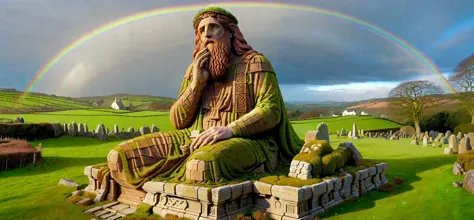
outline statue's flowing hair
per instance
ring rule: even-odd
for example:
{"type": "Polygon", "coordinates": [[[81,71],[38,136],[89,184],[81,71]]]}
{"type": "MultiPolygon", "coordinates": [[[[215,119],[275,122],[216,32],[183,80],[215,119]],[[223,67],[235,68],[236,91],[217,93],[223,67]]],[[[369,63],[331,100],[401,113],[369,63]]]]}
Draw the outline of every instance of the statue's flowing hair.
{"type": "Polygon", "coordinates": [[[197,30],[197,26],[201,21],[203,19],[208,17],[212,17],[216,18],[223,27],[229,32],[233,35],[231,41],[232,46],[232,50],[236,55],[241,56],[254,49],[249,45],[245,39],[238,26],[231,21],[230,19],[223,15],[216,13],[211,12],[207,12],[202,15],[197,19],[195,28],[195,33],[196,37],[195,42],[196,47],[193,53],[193,58],[200,51],[202,43],[200,37],[199,31],[197,30]]]}

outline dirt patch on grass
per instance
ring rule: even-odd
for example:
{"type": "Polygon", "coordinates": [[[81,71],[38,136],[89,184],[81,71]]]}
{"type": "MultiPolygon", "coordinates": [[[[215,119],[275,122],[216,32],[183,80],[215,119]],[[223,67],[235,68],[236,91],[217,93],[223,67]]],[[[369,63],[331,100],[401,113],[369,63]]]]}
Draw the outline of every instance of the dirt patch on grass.
{"type": "Polygon", "coordinates": [[[41,152],[25,140],[0,139],[0,171],[23,166],[32,162],[39,162],[41,159],[41,152]]]}

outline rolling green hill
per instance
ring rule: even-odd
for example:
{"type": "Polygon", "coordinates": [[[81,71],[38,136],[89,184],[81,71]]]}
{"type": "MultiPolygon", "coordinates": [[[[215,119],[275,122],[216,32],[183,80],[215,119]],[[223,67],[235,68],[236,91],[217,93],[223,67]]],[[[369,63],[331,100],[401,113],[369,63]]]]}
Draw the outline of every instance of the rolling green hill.
{"type": "Polygon", "coordinates": [[[128,107],[131,103],[133,105],[135,110],[168,110],[175,101],[175,99],[171,98],[157,96],[145,95],[138,95],[119,93],[120,94],[114,94],[105,96],[101,96],[81,97],[76,99],[78,100],[85,101],[94,105],[94,107],[105,108],[110,108],[111,104],[114,102],[115,98],[121,99],[123,104],[128,107]],[[98,102],[101,101],[103,102],[99,105],[95,105],[94,102],[98,102]]]}
{"type": "Polygon", "coordinates": [[[56,111],[60,110],[75,109],[87,109],[92,107],[86,102],[77,100],[72,98],[64,97],[60,97],[52,95],[40,94],[33,93],[26,96],[21,100],[19,99],[22,93],[18,92],[8,92],[0,91],[0,112],[3,113],[33,112],[56,111]]]}

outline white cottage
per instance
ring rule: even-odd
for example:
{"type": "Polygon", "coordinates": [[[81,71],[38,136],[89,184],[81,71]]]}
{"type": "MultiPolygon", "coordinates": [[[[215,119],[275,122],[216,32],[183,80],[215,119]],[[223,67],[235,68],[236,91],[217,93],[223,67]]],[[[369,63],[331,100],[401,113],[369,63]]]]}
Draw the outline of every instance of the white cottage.
{"type": "Polygon", "coordinates": [[[112,104],[111,107],[116,110],[124,110],[125,108],[124,104],[122,102],[120,99],[115,98],[115,100],[112,104]]]}
{"type": "Polygon", "coordinates": [[[358,114],[353,110],[352,111],[344,110],[344,113],[343,111],[342,116],[354,116],[358,114]]]}

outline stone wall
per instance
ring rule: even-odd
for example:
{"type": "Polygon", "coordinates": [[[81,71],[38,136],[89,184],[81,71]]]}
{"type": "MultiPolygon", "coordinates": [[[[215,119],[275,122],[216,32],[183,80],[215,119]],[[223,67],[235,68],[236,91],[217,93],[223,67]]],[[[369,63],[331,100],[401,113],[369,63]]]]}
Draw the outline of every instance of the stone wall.
{"type": "Polygon", "coordinates": [[[76,136],[89,137],[96,138],[100,140],[107,141],[108,137],[113,137],[117,139],[129,139],[151,133],[160,131],[158,130],[160,129],[153,124],[150,129],[147,125],[137,129],[130,127],[125,131],[123,127],[120,131],[119,125],[114,125],[114,127],[111,131],[102,124],[97,125],[94,130],[89,131],[89,126],[86,124],[71,122],[73,123],[63,123],[62,125],[59,123],[52,123],[54,131],[56,137],[65,134],[72,136],[76,136]]]}
{"type": "Polygon", "coordinates": [[[359,171],[352,175],[347,173],[345,177],[327,179],[322,182],[308,186],[298,187],[274,185],[257,181],[246,181],[241,183],[212,188],[173,183],[148,181],[142,188],[147,192],[142,202],[153,206],[153,212],[163,217],[167,214],[171,214],[191,219],[233,219],[236,215],[249,211],[262,210],[267,212],[272,219],[310,219],[328,209],[349,200],[363,195],[367,192],[378,188],[388,182],[385,173],[388,167],[385,162],[372,167],[359,171]]]}

